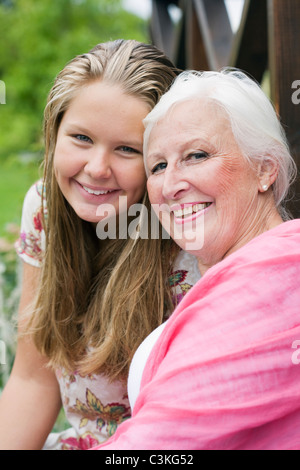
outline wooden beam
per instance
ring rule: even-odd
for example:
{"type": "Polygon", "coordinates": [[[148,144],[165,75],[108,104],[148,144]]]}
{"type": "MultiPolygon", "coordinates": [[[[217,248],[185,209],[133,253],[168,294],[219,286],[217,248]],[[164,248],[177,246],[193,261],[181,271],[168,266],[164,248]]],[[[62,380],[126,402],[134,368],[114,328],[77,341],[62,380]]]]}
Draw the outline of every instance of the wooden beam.
{"type": "Polygon", "coordinates": [[[160,0],[152,0],[152,15],[150,25],[150,31],[153,41],[158,48],[165,52],[168,57],[172,58],[174,51],[174,28],[168,9],[168,2],[164,2],[160,0]]]}
{"type": "Polygon", "coordinates": [[[260,83],[268,64],[268,36],[267,13],[267,0],[245,0],[240,26],[238,30],[233,44],[231,56],[229,61],[229,65],[240,69],[246,72],[253,77],[260,83]]]}
{"type": "Polygon", "coordinates": [[[233,41],[233,34],[226,6],[224,0],[203,0],[210,34],[210,39],[214,52],[216,65],[215,66],[216,70],[228,65],[233,41]]]}
{"type": "MultiPolygon", "coordinates": [[[[192,23],[197,22],[198,35],[198,46],[200,46],[201,57],[205,56],[205,60],[197,60],[200,64],[200,69],[218,70],[228,64],[228,60],[230,55],[231,45],[233,36],[227,11],[224,0],[191,0],[194,12],[191,19],[192,23]]],[[[193,24],[192,28],[195,30],[196,26],[193,24]]],[[[197,37],[193,38],[197,40],[197,37]]]]}
{"type": "Polygon", "coordinates": [[[172,59],[179,69],[184,70],[188,68],[187,61],[187,48],[188,32],[190,28],[189,24],[187,22],[187,11],[186,7],[185,0],[179,0],[176,5],[181,9],[182,13],[182,17],[180,21],[175,30],[174,39],[174,46],[173,55],[172,59]]]}
{"type": "Polygon", "coordinates": [[[199,23],[199,15],[197,16],[195,11],[195,7],[194,0],[190,0],[186,5],[186,32],[187,36],[186,45],[186,57],[187,59],[186,64],[188,69],[203,70],[208,70],[211,65],[208,58],[207,49],[204,38],[206,33],[201,27],[199,23]]]}
{"type": "MultiPolygon", "coordinates": [[[[300,4],[299,0],[268,0],[269,43],[270,70],[272,99],[286,131],[294,158],[299,170],[300,166],[300,106],[293,98],[294,93],[293,86],[294,82],[300,81],[300,57],[299,53],[300,35],[300,4]]],[[[293,201],[289,204],[294,216],[300,217],[300,181],[298,177],[295,187],[296,194],[293,201]]]]}

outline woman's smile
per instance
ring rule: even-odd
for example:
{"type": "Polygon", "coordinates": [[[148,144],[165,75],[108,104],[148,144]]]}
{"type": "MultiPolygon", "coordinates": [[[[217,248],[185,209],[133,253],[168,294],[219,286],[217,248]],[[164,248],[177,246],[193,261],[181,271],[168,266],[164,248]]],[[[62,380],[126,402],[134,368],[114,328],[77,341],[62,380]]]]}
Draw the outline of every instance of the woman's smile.
{"type": "Polygon", "coordinates": [[[212,202],[208,202],[206,203],[192,203],[184,204],[181,206],[176,206],[171,208],[171,211],[174,215],[174,219],[175,223],[183,223],[192,221],[197,217],[205,214],[207,209],[212,205],[212,202]]]}

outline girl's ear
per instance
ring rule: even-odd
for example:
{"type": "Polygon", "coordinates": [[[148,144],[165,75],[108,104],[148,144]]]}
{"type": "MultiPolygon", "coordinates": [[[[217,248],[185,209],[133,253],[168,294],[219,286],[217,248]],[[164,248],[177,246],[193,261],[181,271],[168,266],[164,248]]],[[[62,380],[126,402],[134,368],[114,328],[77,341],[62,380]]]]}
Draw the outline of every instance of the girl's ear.
{"type": "Polygon", "coordinates": [[[272,160],[266,157],[263,162],[259,164],[258,169],[258,188],[259,192],[266,192],[273,185],[277,178],[278,174],[278,164],[272,160]]]}

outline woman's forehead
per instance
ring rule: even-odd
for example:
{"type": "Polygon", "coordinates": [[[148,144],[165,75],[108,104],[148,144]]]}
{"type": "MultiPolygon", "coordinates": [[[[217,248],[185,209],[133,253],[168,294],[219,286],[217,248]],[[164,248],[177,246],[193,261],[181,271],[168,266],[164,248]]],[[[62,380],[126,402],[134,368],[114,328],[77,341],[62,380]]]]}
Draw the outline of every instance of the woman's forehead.
{"type": "Polygon", "coordinates": [[[154,126],[149,136],[148,154],[152,152],[154,148],[162,145],[163,143],[170,144],[170,141],[174,143],[197,138],[207,140],[215,135],[226,134],[231,130],[230,122],[224,110],[217,104],[207,100],[202,100],[196,99],[178,103],[169,110],[154,126]]]}

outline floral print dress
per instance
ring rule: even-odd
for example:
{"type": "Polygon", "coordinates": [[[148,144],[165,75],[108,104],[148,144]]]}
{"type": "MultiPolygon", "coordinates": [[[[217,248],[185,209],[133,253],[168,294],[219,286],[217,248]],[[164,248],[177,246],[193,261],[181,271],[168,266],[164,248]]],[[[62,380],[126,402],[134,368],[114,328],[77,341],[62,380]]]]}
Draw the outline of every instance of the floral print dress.
{"type": "MultiPolygon", "coordinates": [[[[82,376],[75,371],[71,374],[61,368],[56,371],[56,376],[59,384],[64,411],[70,428],[63,432],[50,434],[43,449],[64,450],[85,450],[104,442],[116,431],[118,425],[130,418],[131,412],[128,399],[126,383],[117,380],[112,382],[102,374],[96,375],[82,376]]],[[[41,205],[42,187],[43,182],[39,181],[29,189],[24,201],[21,225],[21,233],[16,245],[17,252],[23,261],[37,267],[41,267],[45,248],[45,236],[41,223],[42,209],[41,205]]],[[[187,253],[180,252],[173,269],[169,281],[173,291],[175,303],[179,303],[184,296],[200,278],[196,259],[187,253]]]]}

